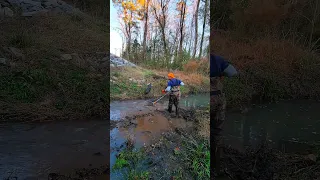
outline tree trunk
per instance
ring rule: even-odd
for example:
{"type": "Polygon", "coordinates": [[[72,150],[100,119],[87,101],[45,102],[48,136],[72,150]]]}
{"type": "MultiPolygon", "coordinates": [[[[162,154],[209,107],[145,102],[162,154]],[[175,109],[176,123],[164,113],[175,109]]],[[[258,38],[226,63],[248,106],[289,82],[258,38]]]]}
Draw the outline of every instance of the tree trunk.
{"type": "Polygon", "coordinates": [[[195,36],[194,47],[193,56],[192,56],[194,60],[196,53],[197,48],[198,34],[198,15],[200,0],[197,0],[197,5],[194,17],[195,19],[195,36]]]}
{"type": "Polygon", "coordinates": [[[202,49],[204,37],[205,28],[206,24],[207,12],[207,4],[208,0],[205,0],[205,6],[204,4],[205,9],[204,16],[203,25],[203,29],[201,39],[200,45],[199,60],[201,57],[202,53],[202,49]]]}
{"type": "Polygon", "coordinates": [[[182,64],[183,58],[183,39],[184,35],[183,37],[184,33],[183,35],[184,23],[185,13],[186,3],[187,2],[183,1],[181,12],[180,18],[181,16],[180,23],[180,39],[179,50],[179,54],[180,64],[182,64]]]}
{"type": "Polygon", "coordinates": [[[144,30],[143,45],[143,49],[142,56],[144,57],[142,57],[145,62],[146,59],[145,55],[146,53],[146,43],[148,28],[148,16],[149,4],[150,0],[147,0],[145,10],[145,21],[144,30]]]}
{"type": "Polygon", "coordinates": [[[127,59],[130,60],[130,55],[131,47],[130,49],[131,43],[131,26],[129,23],[128,28],[128,33],[127,48],[127,59]]]}

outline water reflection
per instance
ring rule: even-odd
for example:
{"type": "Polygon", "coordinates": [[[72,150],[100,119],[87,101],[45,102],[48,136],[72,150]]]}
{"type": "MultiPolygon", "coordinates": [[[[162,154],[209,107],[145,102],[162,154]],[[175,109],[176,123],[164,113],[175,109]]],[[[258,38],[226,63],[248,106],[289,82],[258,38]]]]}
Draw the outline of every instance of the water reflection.
{"type": "Polygon", "coordinates": [[[283,149],[283,146],[295,148],[293,144],[298,142],[319,142],[320,138],[317,134],[320,130],[319,117],[320,119],[320,113],[318,113],[319,102],[311,101],[302,101],[296,102],[283,102],[276,104],[271,104],[260,106],[255,106],[251,111],[246,114],[234,113],[227,113],[227,117],[224,134],[229,144],[236,147],[240,146],[243,148],[252,145],[257,145],[263,141],[271,142],[275,147],[283,149]]]}

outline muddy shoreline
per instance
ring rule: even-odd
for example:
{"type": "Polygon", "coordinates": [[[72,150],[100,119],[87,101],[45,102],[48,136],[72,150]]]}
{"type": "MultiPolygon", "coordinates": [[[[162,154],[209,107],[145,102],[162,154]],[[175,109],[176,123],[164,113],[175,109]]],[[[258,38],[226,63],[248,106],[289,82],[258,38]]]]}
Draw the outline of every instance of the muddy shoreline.
{"type": "Polygon", "coordinates": [[[222,166],[224,170],[225,174],[230,179],[238,180],[239,179],[261,180],[278,179],[286,180],[313,179],[318,179],[320,176],[320,162],[318,156],[318,152],[308,153],[304,152],[304,154],[298,153],[285,153],[270,147],[267,142],[263,142],[258,146],[254,148],[253,147],[249,147],[243,152],[237,150],[233,148],[225,146],[223,149],[222,166]]]}
{"type": "MultiPolygon", "coordinates": [[[[118,101],[122,102],[120,101],[136,100],[156,100],[156,99],[161,97],[162,96],[163,96],[163,94],[158,96],[148,96],[148,95],[140,97],[132,97],[118,98],[114,98],[110,99],[110,103],[112,103],[114,101],[118,101]]],[[[183,94],[183,92],[181,96],[182,98],[187,97],[191,95],[199,95],[208,94],[211,92],[209,91],[203,91],[194,93],[183,94]]]]}
{"type": "MultiPolygon", "coordinates": [[[[173,113],[166,112],[165,107],[154,107],[153,111],[136,115],[126,116],[123,119],[115,121],[116,127],[121,132],[127,132],[120,129],[128,129],[130,136],[124,135],[124,144],[113,150],[116,158],[112,165],[111,178],[118,179],[123,179],[129,173],[140,172],[134,176],[139,179],[146,179],[146,177],[157,179],[157,178],[162,177],[165,179],[178,178],[179,173],[184,175],[185,178],[190,179],[195,175],[195,171],[189,172],[187,165],[181,165],[187,163],[185,156],[188,152],[187,147],[185,147],[185,143],[189,142],[191,138],[199,142],[206,141],[206,150],[202,150],[208,152],[209,145],[208,134],[206,134],[207,137],[200,137],[199,131],[204,131],[200,125],[200,121],[205,120],[201,122],[209,126],[209,111],[205,108],[181,108],[179,117],[173,113]],[[127,159],[120,154],[136,154],[141,150],[143,151],[142,156],[143,158],[138,162],[131,162],[131,157],[127,159]],[[119,162],[129,162],[128,166],[124,166],[119,162]],[[114,170],[114,168],[121,166],[120,170],[114,170]],[[142,164],[138,166],[135,164],[142,164]]],[[[195,159],[199,160],[201,158],[197,157],[195,159]]],[[[201,150],[200,154],[205,152],[201,150]]],[[[205,132],[208,133],[208,128],[205,132]]],[[[202,168],[204,170],[209,168],[202,168]]]]}

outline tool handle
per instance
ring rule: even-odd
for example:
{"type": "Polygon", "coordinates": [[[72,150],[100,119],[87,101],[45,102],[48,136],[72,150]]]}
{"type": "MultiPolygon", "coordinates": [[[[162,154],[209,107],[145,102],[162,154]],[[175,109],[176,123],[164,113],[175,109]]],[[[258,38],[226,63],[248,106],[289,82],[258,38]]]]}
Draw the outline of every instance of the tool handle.
{"type": "Polygon", "coordinates": [[[152,103],[154,104],[160,100],[168,94],[170,93],[167,93],[154,102],[152,103]]]}

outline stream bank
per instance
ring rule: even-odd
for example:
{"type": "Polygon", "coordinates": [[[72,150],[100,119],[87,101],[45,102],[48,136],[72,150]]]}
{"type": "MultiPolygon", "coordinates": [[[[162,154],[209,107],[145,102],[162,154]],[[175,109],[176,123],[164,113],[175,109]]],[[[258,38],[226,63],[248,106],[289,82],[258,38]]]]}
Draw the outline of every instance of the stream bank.
{"type": "Polygon", "coordinates": [[[110,164],[111,166],[111,179],[140,179],[157,178],[162,177],[166,179],[183,177],[189,179],[196,177],[208,177],[209,167],[209,113],[208,109],[209,103],[209,94],[193,95],[182,98],[180,102],[181,109],[180,116],[176,117],[175,113],[169,113],[166,111],[167,103],[167,99],[162,100],[154,106],[148,106],[148,101],[139,100],[125,101],[116,101],[111,103],[110,114],[112,127],[110,132],[111,142],[110,140],[111,154],[110,164]],[[199,162],[204,161],[206,166],[202,167],[201,174],[197,174],[197,170],[187,161],[186,157],[192,157],[192,161],[199,162]],[[188,148],[194,149],[199,151],[199,156],[189,156],[190,151],[188,148]],[[194,171],[184,171],[191,168],[194,171]],[[202,155],[208,157],[202,159],[202,155]]]}

